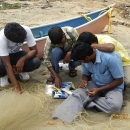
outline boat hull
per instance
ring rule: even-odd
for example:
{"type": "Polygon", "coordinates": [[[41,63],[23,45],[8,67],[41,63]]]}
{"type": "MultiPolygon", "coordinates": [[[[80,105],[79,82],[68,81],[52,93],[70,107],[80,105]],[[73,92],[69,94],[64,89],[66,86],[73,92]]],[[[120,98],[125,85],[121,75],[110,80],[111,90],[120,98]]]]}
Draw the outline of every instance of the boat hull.
{"type": "MultiPolygon", "coordinates": [[[[88,31],[95,34],[99,34],[103,31],[105,27],[108,23],[109,19],[108,13],[104,14],[106,15],[102,15],[89,22],[85,25],[86,24],[76,27],[75,27],[80,35],[81,32],[88,31]]],[[[37,38],[36,40],[36,44],[38,49],[38,53],[37,56],[41,59],[43,58],[44,52],[44,47],[46,39],[46,37],[42,37],[44,38],[39,39],[41,38],[37,38]]],[[[28,52],[29,50],[28,46],[26,45],[28,44],[23,44],[25,45],[21,48],[24,50],[28,52]]]]}

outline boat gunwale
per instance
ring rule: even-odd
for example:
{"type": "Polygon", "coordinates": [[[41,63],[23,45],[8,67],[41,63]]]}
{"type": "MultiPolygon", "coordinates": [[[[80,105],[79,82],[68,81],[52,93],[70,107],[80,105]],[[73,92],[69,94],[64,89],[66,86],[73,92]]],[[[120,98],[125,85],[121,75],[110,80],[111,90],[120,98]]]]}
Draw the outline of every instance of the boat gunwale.
{"type": "MultiPolygon", "coordinates": [[[[72,20],[83,17],[81,16],[78,16],[64,20],[57,21],[49,24],[45,24],[37,26],[32,27],[29,29],[33,29],[42,27],[50,25],[52,25],[64,22],[72,20]]],[[[110,10],[110,7],[105,7],[107,8],[103,8],[99,10],[98,10],[88,13],[84,14],[86,15],[90,15],[95,13],[109,8],[110,10]]],[[[100,15],[101,16],[107,12],[109,11],[107,9],[107,11],[100,15]]],[[[86,23],[85,22],[85,24],[86,24],[86,23]]]]}
{"type": "MultiPolygon", "coordinates": [[[[85,26],[90,24],[94,22],[98,19],[99,19],[104,16],[109,12],[111,8],[112,8],[114,7],[109,7],[108,5],[108,7],[98,10],[97,10],[93,12],[87,13],[84,15],[90,15],[103,10],[108,9],[107,11],[95,18],[91,21],[87,22],[86,23],[79,26],[75,27],[75,29],[78,29],[85,26]]],[[[37,26],[32,27],[30,28],[31,30],[37,28],[44,27],[45,26],[52,25],[64,22],[72,20],[79,18],[83,17],[82,16],[79,16],[65,20],[60,21],[49,24],[45,24],[37,26]]],[[[35,42],[37,42],[45,39],[49,36],[43,36],[45,37],[38,38],[34,38],[35,40],[35,42]]],[[[26,40],[24,43],[25,44],[27,44],[26,40]]]]}

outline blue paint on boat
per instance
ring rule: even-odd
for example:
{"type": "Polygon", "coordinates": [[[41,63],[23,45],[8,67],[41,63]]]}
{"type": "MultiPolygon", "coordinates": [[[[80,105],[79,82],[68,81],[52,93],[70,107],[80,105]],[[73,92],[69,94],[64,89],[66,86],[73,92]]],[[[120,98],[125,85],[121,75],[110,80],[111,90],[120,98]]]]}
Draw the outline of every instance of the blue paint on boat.
{"type": "MultiPolygon", "coordinates": [[[[84,17],[80,16],[75,18],[74,18],[63,21],[58,22],[56,23],[45,25],[32,28],[31,29],[32,32],[35,39],[41,38],[47,36],[48,34],[48,30],[53,27],[56,26],[62,27],[66,26],[70,26],[75,28],[82,25],[86,23],[88,23],[88,22],[84,17]]],[[[85,14],[86,16],[91,18],[93,20],[98,17],[102,14],[106,12],[106,11],[110,9],[109,7],[92,13],[85,14]]]]}

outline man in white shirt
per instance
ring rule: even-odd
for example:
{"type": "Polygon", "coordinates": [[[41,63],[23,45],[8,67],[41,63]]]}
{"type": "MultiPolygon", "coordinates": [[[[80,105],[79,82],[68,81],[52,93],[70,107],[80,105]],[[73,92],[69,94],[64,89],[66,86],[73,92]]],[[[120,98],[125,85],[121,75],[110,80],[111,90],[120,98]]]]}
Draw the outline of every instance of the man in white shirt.
{"type": "Polygon", "coordinates": [[[29,72],[39,68],[40,64],[40,60],[36,57],[37,53],[37,49],[35,40],[34,39],[33,35],[29,27],[15,23],[8,23],[5,27],[5,28],[0,31],[0,78],[0,86],[3,87],[9,84],[8,79],[9,78],[12,83],[14,87],[16,92],[21,93],[21,89],[20,86],[17,81],[14,72],[13,67],[15,67],[15,70],[18,74],[21,80],[29,80],[30,76],[26,73],[24,72],[29,72]],[[25,40],[27,41],[27,44],[30,50],[29,52],[22,51],[21,47],[22,47],[25,40]]]}

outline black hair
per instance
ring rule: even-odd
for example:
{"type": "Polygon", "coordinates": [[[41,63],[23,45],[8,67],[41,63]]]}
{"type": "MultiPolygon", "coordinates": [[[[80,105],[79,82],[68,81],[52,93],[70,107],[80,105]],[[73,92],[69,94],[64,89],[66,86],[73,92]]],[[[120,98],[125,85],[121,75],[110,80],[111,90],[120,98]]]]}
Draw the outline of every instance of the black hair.
{"type": "Polygon", "coordinates": [[[93,50],[91,46],[90,45],[85,43],[86,42],[80,42],[80,41],[76,43],[73,48],[71,52],[71,59],[73,59],[75,61],[81,60],[85,60],[86,56],[89,56],[93,54],[93,50]]]}
{"type": "Polygon", "coordinates": [[[13,42],[19,43],[23,43],[25,41],[27,32],[26,31],[20,24],[13,22],[11,23],[6,24],[5,28],[4,29],[4,33],[7,39],[13,42]]]}
{"type": "Polygon", "coordinates": [[[99,43],[98,42],[98,40],[96,36],[90,32],[82,32],[79,36],[77,40],[78,41],[84,42],[90,45],[95,42],[99,43]]]}
{"type": "Polygon", "coordinates": [[[63,36],[63,32],[61,28],[57,26],[54,27],[53,27],[49,30],[48,34],[50,39],[53,45],[54,44],[55,45],[60,43],[62,40],[63,36]]]}

